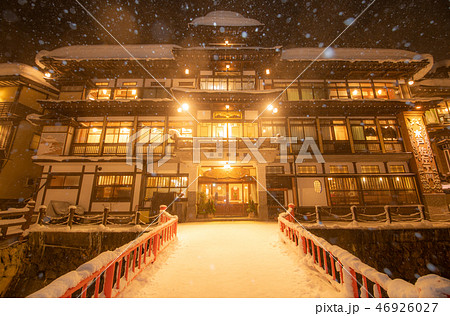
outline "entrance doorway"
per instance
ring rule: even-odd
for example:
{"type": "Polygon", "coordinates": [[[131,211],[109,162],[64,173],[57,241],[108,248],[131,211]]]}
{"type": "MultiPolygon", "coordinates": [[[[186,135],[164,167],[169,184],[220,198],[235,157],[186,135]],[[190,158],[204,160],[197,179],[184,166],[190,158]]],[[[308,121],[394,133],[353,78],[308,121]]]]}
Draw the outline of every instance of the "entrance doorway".
{"type": "Polygon", "coordinates": [[[211,199],[214,203],[216,207],[215,217],[224,217],[228,216],[233,217],[238,217],[247,216],[248,203],[252,200],[256,203],[256,181],[250,174],[250,170],[246,170],[243,168],[235,167],[236,171],[226,170],[214,171],[214,167],[203,173],[203,175],[199,179],[199,191],[205,194],[207,200],[211,199]]]}

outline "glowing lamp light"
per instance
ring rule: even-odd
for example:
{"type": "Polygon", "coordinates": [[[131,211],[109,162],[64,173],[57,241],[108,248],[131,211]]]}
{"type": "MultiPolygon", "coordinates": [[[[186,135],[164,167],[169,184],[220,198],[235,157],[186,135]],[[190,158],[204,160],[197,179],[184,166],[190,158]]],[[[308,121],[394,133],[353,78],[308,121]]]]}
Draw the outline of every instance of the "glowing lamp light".
{"type": "Polygon", "coordinates": [[[225,167],[223,168],[228,170],[232,168],[229,163],[230,162],[226,162],[224,166],[225,167]]]}
{"type": "Polygon", "coordinates": [[[228,105],[227,105],[224,107],[228,110],[230,106],[228,105]]]}
{"type": "Polygon", "coordinates": [[[51,73],[49,72],[45,72],[44,76],[46,77],[44,78],[49,78],[47,79],[51,78],[51,73]]]}
{"type": "Polygon", "coordinates": [[[278,108],[274,108],[272,111],[273,115],[274,114],[278,112],[278,108]]]}
{"type": "Polygon", "coordinates": [[[408,86],[409,84],[410,86],[414,84],[414,81],[413,80],[409,80],[408,82],[408,86]]]}
{"type": "Polygon", "coordinates": [[[181,106],[184,111],[188,111],[189,107],[190,106],[186,103],[183,103],[182,106],[181,106]]]}
{"type": "Polygon", "coordinates": [[[137,92],[134,88],[132,91],[131,89],[131,94],[134,95],[136,95],[136,91],[137,92]]]}
{"type": "Polygon", "coordinates": [[[378,95],[381,95],[382,94],[382,90],[380,88],[377,92],[378,95]]]}
{"type": "Polygon", "coordinates": [[[355,97],[358,93],[358,89],[357,91],[356,89],[352,91],[352,93],[355,97]]]}
{"type": "Polygon", "coordinates": [[[229,41],[227,40],[225,40],[225,45],[228,45],[229,43],[229,41]]]}
{"type": "Polygon", "coordinates": [[[265,71],[266,75],[270,75],[270,69],[266,69],[265,71]]]}
{"type": "Polygon", "coordinates": [[[226,69],[229,69],[230,67],[230,65],[228,63],[226,66],[226,69]]]}
{"type": "Polygon", "coordinates": [[[273,111],[273,107],[274,108],[272,104],[270,104],[267,106],[267,110],[271,111],[272,109],[273,111]]]}
{"type": "Polygon", "coordinates": [[[177,110],[178,112],[182,112],[182,108],[180,106],[177,110]]]}
{"type": "Polygon", "coordinates": [[[419,109],[418,110],[422,108],[421,106],[416,106],[415,109],[419,109]]]}
{"type": "Polygon", "coordinates": [[[96,133],[99,131],[97,128],[93,128],[92,130],[95,134],[96,133]]]}
{"type": "Polygon", "coordinates": [[[102,92],[103,94],[107,94],[107,90],[105,89],[103,89],[102,92]]]}
{"type": "Polygon", "coordinates": [[[189,69],[185,69],[185,74],[188,75],[189,75],[190,72],[189,69]]]}

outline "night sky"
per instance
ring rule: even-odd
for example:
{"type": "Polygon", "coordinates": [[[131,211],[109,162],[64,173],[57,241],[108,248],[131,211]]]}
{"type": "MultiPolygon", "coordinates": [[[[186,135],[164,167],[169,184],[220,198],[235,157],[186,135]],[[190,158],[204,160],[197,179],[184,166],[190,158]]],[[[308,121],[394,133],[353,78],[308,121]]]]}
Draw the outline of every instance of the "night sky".
{"type": "MultiPolygon", "coordinates": [[[[193,19],[215,10],[232,10],[251,18],[255,18],[266,25],[264,46],[309,47],[327,46],[346,26],[352,18],[355,18],[371,1],[339,0],[275,0],[271,1],[219,0],[214,1],[140,0],[125,1],[115,0],[104,1],[88,0],[79,0],[104,24],[107,29],[123,43],[129,44],[144,43],[168,43],[183,44],[183,38],[189,35],[187,24],[193,19]]],[[[114,40],[102,30],[98,24],[82,10],[75,0],[0,0],[0,62],[22,62],[34,65],[35,54],[40,50],[50,50],[61,46],[83,44],[115,44],[114,40]]],[[[446,0],[377,0],[370,9],[337,40],[334,47],[372,47],[405,49],[421,53],[430,53],[438,60],[450,58],[450,43],[448,36],[450,26],[450,2],[446,0]]]]}

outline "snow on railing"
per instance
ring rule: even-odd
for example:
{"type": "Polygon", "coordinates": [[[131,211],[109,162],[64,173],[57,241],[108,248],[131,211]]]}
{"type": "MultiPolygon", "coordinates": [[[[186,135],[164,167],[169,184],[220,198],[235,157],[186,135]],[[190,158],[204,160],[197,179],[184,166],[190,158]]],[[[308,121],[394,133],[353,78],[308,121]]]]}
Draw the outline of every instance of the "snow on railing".
{"type": "Polygon", "coordinates": [[[386,205],[382,207],[356,206],[357,205],[339,207],[321,206],[319,205],[314,207],[304,207],[300,208],[300,212],[296,214],[299,221],[307,223],[310,222],[322,223],[324,221],[357,222],[365,223],[376,222],[383,222],[389,224],[396,222],[415,222],[436,221],[435,219],[425,219],[425,210],[423,205],[386,205]]]}
{"type": "Polygon", "coordinates": [[[48,225],[63,226],[67,226],[71,228],[75,225],[104,225],[104,226],[117,224],[120,225],[149,225],[140,219],[146,220],[147,222],[154,221],[159,215],[151,216],[144,216],[138,209],[133,213],[129,213],[121,215],[111,215],[111,211],[108,207],[104,207],[103,212],[98,214],[85,215],[77,214],[77,206],[72,205],[70,206],[67,214],[63,216],[48,216],[46,212],[47,208],[45,205],[41,205],[38,210],[38,218],[37,223],[41,226],[48,225]]]}
{"type": "Polygon", "coordinates": [[[115,297],[141,272],[150,264],[154,262],[161,251],[176,238],[178,218],[177,216],[173,216],[166,212],[167,207],[161,206],[160,224],[151,231],[113,251],[107,251],[103,253],[72,271],[60,277],[45,287],[29,296],[36,298],[84,298],[89,297],[93,298],[104,297],[108,298],[115,297]]]}
{"type": "Polygon", "coordinates": [[[344,293],[345,297],[364,298],[401,297],[405,298],[412,297],[450,297],[450,280],[434,275],[421,276],[414,285],[401,279],[396,279],[392,280],[387,274],[382,273],[371,267],[365,264],[358,258],[347,251],[335,245],[332,245],[325,240],[311,233],[296,222],[294,215],[294,205],[290,204],[287,212],[280,214],[278,218],[278,222],[282,241],[293,247],[300,257],[305,258],[306,262],[317,270],[338,290],[344,293]]]}

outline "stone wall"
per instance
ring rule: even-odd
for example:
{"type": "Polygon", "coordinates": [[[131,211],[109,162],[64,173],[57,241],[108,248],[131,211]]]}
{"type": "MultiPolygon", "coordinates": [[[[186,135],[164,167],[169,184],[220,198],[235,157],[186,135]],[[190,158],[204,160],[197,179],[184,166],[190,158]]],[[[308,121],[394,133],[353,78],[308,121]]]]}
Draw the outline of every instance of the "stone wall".
{"type": "Polygon", "coordinates": [[[25,297],[47,285],[60,276],[75,269],[82,264],[92,259],[104,251],[113,250],[121,246],[134,239],[140,232],[69,232],[31,232],[27,241],[19,245],[15,245],[2,250],[2,264],[0,264],[0,276],[3,269],[8,277],[2,282],[0,278],[0,296],[7,297],[25,297]],[[7,262],[6,266],[3,262],[7,262]]]}
{"type": "Polygon", "coordinates": [[[379,271],[387,274],[392,278],[402,278],[414,284],[418,277],[431,273],[439,275],[446,278],[450,278],[450,268],[448,264],[450,249],[450,229],[440,228],[438,229],[393,229],[389,230],[381,229],[368,230],[356,229],[309,229],[312,233],[325,239],[332,244],[340,246],[353,254],[359,258],[365,263],[373,267],[379,271]]]}
{"type": "Polygon", "coordinates": [[[0,296],[1,298],[6,291],[17,274],[21,273],[23,269],[23,263],[27,248],[27,243],[16,243],[8,247],[0,249],[0,296]]]}

